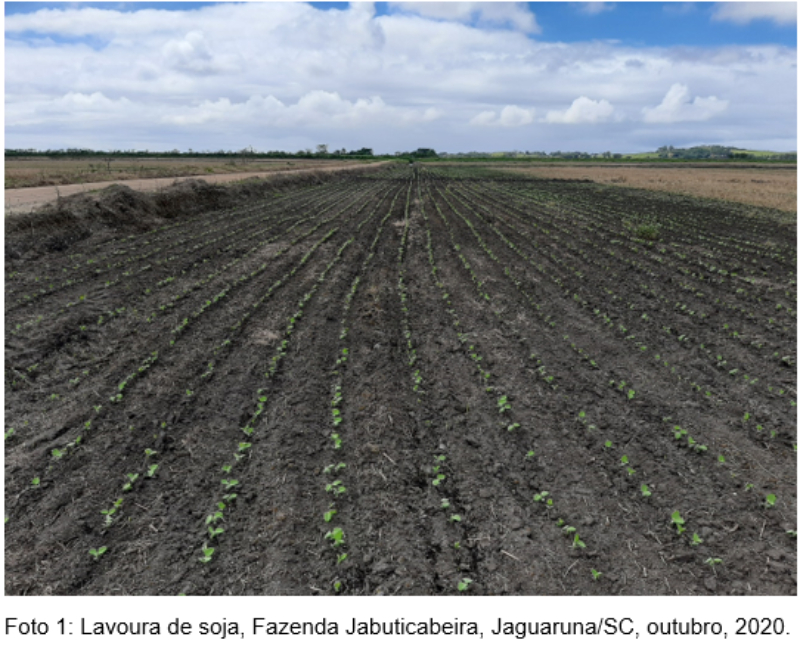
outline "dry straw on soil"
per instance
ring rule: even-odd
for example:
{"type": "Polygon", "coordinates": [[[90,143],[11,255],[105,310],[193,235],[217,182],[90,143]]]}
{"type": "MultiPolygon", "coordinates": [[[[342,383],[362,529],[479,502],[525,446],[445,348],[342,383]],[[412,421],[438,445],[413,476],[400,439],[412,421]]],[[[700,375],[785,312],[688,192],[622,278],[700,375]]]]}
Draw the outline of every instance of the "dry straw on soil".
{"type": "Polygon", "coordinates": [[[588,166],[508,166],[504,169],[544,178],[561,179],[580,179],[657,191],[663,191],[706,198],[726,200],[797,213],[797,168],[745,167],[710,168],[699,166],[690,167],[588,166]]]}

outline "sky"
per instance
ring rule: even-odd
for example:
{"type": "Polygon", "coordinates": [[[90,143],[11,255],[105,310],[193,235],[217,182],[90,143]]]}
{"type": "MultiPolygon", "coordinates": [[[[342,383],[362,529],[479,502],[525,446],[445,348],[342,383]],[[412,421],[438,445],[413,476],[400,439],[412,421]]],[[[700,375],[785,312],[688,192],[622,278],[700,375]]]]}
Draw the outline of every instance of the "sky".
{"type": "Polygon", "coordinates": [[[5,148],[70,148],[203,151],[244,149],[298,151],[326,144],[329,150],[371,148],[378,154],[432,148],[440,152],[569,151],[636,153],[667,145],[679,147],[710,144],[781,151],[797,151],[797,5],[793,2],[483,2],[328,2],[5,2],[5,148]]]}

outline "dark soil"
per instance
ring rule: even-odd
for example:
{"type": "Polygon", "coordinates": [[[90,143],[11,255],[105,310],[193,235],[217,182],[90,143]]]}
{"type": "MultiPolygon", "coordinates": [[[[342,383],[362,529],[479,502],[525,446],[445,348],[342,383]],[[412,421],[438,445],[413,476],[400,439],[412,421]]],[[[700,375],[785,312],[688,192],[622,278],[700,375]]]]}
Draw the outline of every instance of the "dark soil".
{"type": "Polygon", "coordinates": [[[540,595],[796,595],[796,237],[780,215],[754,208],[597,185],[511,177],[475,168],[401,168],[242,185],[233,191],[190,181],[152,197],[121,187],[62,201],[56,210],[6,222],[6,595],[113,595],[503,594],[540,595]]]}

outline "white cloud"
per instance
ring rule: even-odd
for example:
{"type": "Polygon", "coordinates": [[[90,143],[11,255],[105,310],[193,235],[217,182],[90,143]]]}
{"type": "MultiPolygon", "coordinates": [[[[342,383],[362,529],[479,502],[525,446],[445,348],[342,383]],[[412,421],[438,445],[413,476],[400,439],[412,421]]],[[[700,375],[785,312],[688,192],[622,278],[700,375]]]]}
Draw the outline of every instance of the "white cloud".
{"type": "Polygon", "coordinates": [[[515,29],[530,33],[540,33],[542,28],[537,24],[535,16],[524,3],[512,2],[389,2],[390,6],[406,12],[429,18],[463,22],[470,22],[475,20],[480,24],[499,26],[508,25],[515,29]]]}
{"type": "Polygon", "coordinates": [[[495,111],[483,111],[470,120],[470,125],[481,126],[490,126],[517,127],[527,125],[533,123],[535,116],[535,109],[527,109],[521,108],[515,105],[507,105],[501,110],[499,114],[495,111]]]}
{"type": "Polygon", "coordinates": [[[372,125],[401,126],[427,123],[438,119],[442,113],[432,106],[424,110],[403,108],[387,105],[379,95],[354,101],[345,100],[336,92],[315,90],[303,95],[295,104],[286,104],[271,95],[266,97],[255,95],[242,102],[233,102],[227,97],[204,101],[194,106],[180,107],[163,116],[161,122],[182,126],[217,123],[221,125],[232,119],[243,125],[280,128],[296,128],[314,124],[327,128],[354,128],[372,125]]]}
{"type": "Polygon", "coordinates": [[[796,139],[797,48],[777,46],[646,47],[610,42],[542,42],[513,26],[531,27],[536,22],[526,5],[423,3],[377,16],[374,6],[358,2],[349,8],[320,10],[301,2],[218,3],[189,11],[89,9],[79,4],[6,16],[5,65],[5,137],[8,148],[80,146],[164,149],[298,149],[326,142],[333,149],[369,146],[380,152],[429,147],[447,151],[516,149],[530,135],[531,148],[550,150],[642,150],[670,143],[742,140],[772,142],[796,139]],[[547,127],[556,123],[585,124],[579,129],[547,127]],[[692,97],[685,88],[700,90],[701,97],[692,97]],[[675,79],[682,83],[663,96],[675,79]]]}
{"type": "Polygon", "coordinates": [[[671,87],[660,104],[653,108],[646,107],[642,109],[643,121],[650,123],[669,123],[705,121],[727,110],[729,104],[729,100],[721,100],[714,96],[702,97],[697,96],[692,99],[687,86],[675,82],[671,87]]]}
{"type": "Polygon", "coordinates": [[[616,9],[616,3],[606,2],[582,2],[578,4],[579,12],[589,15],[595,15],[616,9]]]}
{"type": "Polygon", "coordinates": [[[598,101],[589,99],[588,97],[582,96],[573,101],[569,108],[563,111],[555,110],[548,111],[544,121],[550,123],[566,123],[573,124],[606,122],[614,117],[614,107],[609,101],[602,99],[598,101]]]}
{"type": "Polygon", "coordinates": [[[791,25],[797,23],[797,4],[793,2],[724,2],[715,4],[712,20],[732,22],[741,25],[748,24],[755,20],[769,20],[779,25],[791,25]]]}

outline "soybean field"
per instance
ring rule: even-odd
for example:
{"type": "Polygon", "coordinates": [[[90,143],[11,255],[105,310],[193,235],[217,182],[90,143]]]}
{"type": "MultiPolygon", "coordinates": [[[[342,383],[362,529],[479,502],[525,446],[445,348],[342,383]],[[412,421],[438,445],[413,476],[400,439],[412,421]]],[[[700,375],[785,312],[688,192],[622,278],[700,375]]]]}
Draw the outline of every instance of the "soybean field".
{"type": "Polygon", "coordinates": [[[25,226],[7,234],[5,293],[5,590],[10,595],[796,595],[797,463],[796,398],[796,224],[777,210],[594,183],[525,176],[478,166],[401,164],[243,194],[236,204],[169,219],[150,206],[146,226],[135,222],[136,193],[77,236],[58,237],[59,214],[50,217],[48,245],[13,252],[17,238],[33,236],[25,226]]]}

